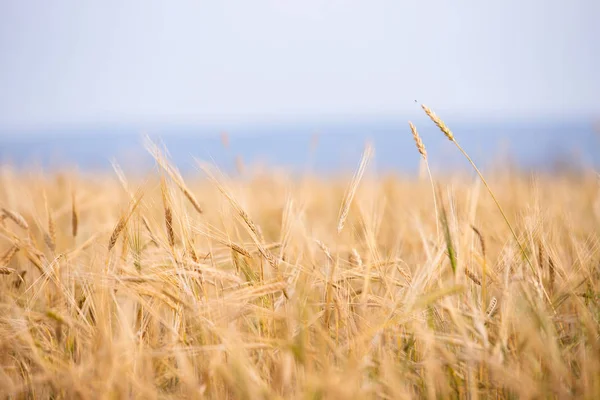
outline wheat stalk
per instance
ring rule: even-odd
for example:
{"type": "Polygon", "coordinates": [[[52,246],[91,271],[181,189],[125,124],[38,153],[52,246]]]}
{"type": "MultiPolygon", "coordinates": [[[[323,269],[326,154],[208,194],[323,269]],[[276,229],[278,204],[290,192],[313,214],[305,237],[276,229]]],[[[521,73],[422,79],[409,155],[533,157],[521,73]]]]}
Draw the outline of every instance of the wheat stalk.
{"type": "MultiPolygon", "coordinates": [[[[279,265],[279,260],[273,256],[271,252],[264,246],[264,239],[261,232],[257,226],[240,204],[215,176],[210,170],[197,160],[198,166],[203,170],[216,187],[230,203],[233,208],[246,224],[251,237],[262,257],[266,259],[269,264],[273,269],[279,279],[283,279],[280,272],[279,265]]],[[[287,292],[284,288],[283,293],[286,298],[288,298],[287,292]]]]}
{"type": "Polygon", "coordinates": [[[354,175],[352,180],[347,190],[339,212],[337,229],[338,235],[342,231],[349,213],[351,204],[364,173],[373,153],[372,147],[370,143],[367,143],[358,168],[354,175]]]}
{"type": "Polygon", "coordinates": [[[155,159],[157,163],[169,176],[175,183],[197,212],[202,215],[203,211],[197,200],[189,188],[188,188],[180,174],[176,169],[166,162],[162,153],[156,145],[146,135],[146,149],[155,159]]]}
{"type": "Polygon", "coordinates": [[[156,244],[154,245],[158,245],[158,241],[151,228],[149,222],[145,216],[142,216],[142,223],[147,231],[150,238],[150,242],[156,244]]]}
{"type": "Polygon", "coordinates": [[[139,204],[141,200],[142,196],[141,192],[136,196],[135,196],[130,203],[128,211],[120,217],[110,237],[108,247],[109,253],[115,245],[120,235],[126,227],[128,221],[135,210],[139,204]]]}
{"type": "Polygon", "coordinates": [[[446,136],[449,140],[453,142],[460,152],[462,153],[472,166],[488,191],[500,212],[523,255],[533,272],[533,266],[528,255],[520,241],[513,227],[496,197],[480,171],[474,162],[465,150],[460,145],[451,131],[441,119],[430,109],[426,106],[422,104],[422,108],[428,116],[446,136]]]}
{"type": "Polygon", "coordinates": [[[409,125],[418,151],[421,155],[426,167],[431,186],[432,194],[434,203],[434,207],[436,224],[436,232],[438,238],[439,236],[439,215],[437,202],[437,198],[435,190],[435,186],[428,160],[427,153],[425,146],[414,124],[409,121],[409,125]]]}

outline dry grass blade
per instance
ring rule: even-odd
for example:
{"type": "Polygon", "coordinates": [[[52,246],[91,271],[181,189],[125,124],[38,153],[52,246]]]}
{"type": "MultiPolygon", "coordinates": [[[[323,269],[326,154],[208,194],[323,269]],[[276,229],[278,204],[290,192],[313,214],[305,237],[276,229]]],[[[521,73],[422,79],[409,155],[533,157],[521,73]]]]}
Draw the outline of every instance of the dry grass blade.
{"type": "Polygon", "coordinates": [[[150,242],[156,245],[158,245],[158,241],[151,228],[148,219],[144,216],[142,216],[141,221],[142,219],[142,223],[148,234],[150,238],[150,242]]]}
{"type": "Polygon", "coordinates": [[[2,212],[7,218],[11,220],[20,227],[26,230],[29,230],[29,226],[27,222],[23,216],[16,212],[9,210],[5,208],[1,208],[2,212]]]}
{"type": "Polygon", "coordinates": [[[166,161],[164,156],[156,144],[149,139],[147,136],[145,141],[147,150],[155,159],[158,164],[169,176],[179,188],[198,213],[204,213],[197,200],[185,183],[179,172],[166,161]]]}
{"type": "Polygon", "coordinates": [[[370,143],[367,143],[358,168],[347,190],[339,212],[337,231],[339,235],[343,229],[350,210],[351,204],[367,166],[373,154],[373,149],[370,143]]]}
{"type": "Polygon", "coordinates": [[[214,240],[223,245],[238,253],[247,257],[252,257],[252,254],[247,250],[241,246],[226,239],[224,239],[215,234],[211,233],[199,228],[194,228],[194,231],[210,239],[214,240]]]}

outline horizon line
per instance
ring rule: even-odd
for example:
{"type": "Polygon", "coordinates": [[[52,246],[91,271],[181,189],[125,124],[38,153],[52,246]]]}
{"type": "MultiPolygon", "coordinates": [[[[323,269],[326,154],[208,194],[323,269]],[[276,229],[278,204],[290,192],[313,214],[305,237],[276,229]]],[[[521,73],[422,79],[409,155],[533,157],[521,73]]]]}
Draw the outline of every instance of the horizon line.
{"type": "MultiPolygon", "coordinates": [[[[178,121],[172,120],[140,121],[80,121],[59,123],[37,124],[26,125],[22,124],[0,126],[0,136],[20,134],[31,135],[49,133],[57,133],[72,134],[79,130],[81,135],[93,134],[105,130],[111,129],[122,131],[118,134],[133,134],[133,130],[139,131],[135,134],[145,134],[149,130],[175,129],[180,131],[194,129],[215,130],[215,134],[221,133],[236,134],[228,131],[235,129],[249,130],[282,127],[289,128],[295,126],[302,129],[308,125],[324,125],[324,127],[340,127],[355,124],[363,125],[368,124],[389,124],[430,121],[426,115],[414,115],[410,117],[408,113],[388,114],[366,114],[360,114],[279,116],[275,117],[258,116],[249,118],[241,118],[237,117],[225,119],[219,121],[207,119],[203,121],[199,120],[178,121]]],[[[580,115],[558,115],[554,114],[549,116],[536,115],[529,117],[523,114],[509,116],[493,115],[471,115],[460,113],[445,113],[439,116],[445,120],[453,120],[453,123],[486,124],[511,124],[518,123],[533,124],[572,123],[577,122],[597,126],[600,132],[600,113],[588,113],[580,115]]]]}

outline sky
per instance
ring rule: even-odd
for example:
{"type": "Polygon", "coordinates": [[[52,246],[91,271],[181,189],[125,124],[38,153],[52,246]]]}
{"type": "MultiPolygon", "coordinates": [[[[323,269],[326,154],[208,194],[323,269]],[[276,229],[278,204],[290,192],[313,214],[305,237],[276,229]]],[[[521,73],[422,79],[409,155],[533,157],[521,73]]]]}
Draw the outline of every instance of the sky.
{"type": "Polygon", "coordinates": [[[442,114],[479,118],[535,118],[597,115],[600,111],[600,23],[600,2],[596,0],[463,1],[333,0],[173,1],[137,0],[67,1],[63,0],[0,0],[0,129],[41,129],[64,126],[157,123],[191,124],[329,118],[355,118],[365,116],[409,115],[418,111],[415,99],[442,114]]]}

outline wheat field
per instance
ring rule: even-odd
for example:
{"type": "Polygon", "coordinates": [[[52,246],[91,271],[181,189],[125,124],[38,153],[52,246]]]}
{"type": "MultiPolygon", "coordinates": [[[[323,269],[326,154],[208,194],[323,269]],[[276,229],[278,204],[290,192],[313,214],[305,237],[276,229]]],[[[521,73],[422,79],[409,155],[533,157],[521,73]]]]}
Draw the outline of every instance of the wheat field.
{"type": "MultiPolygon", "coordinates": [[[[377,176],[369,172],[369,162],[377,153],[368,144],[353,176],[334,179],[306,175],[299,178],[273,172],[227,175],[199,161],[197,175],[182,177],[160,147],[149,141],[146,147],[156,160],[156,168],[143,176],[127,177],[115,163],[115,174],[47,173],[1,169],[0,183],[0,396],[12,399],[168,399],[172,398],[249,399],[353,399],[458,398],[483,399],[600,398],[600,256],[599,252],[600,188],[596,172],[556,176],[500,171],[484,174],[437,176],[429,170],[425,146],[411,123],[423,169],[420,177],[377,176]]],[[[458,147],[459,132],[453,133],[429,108],[423,108],[442,131],[440,140],[452,140],[458,147]]]]}

